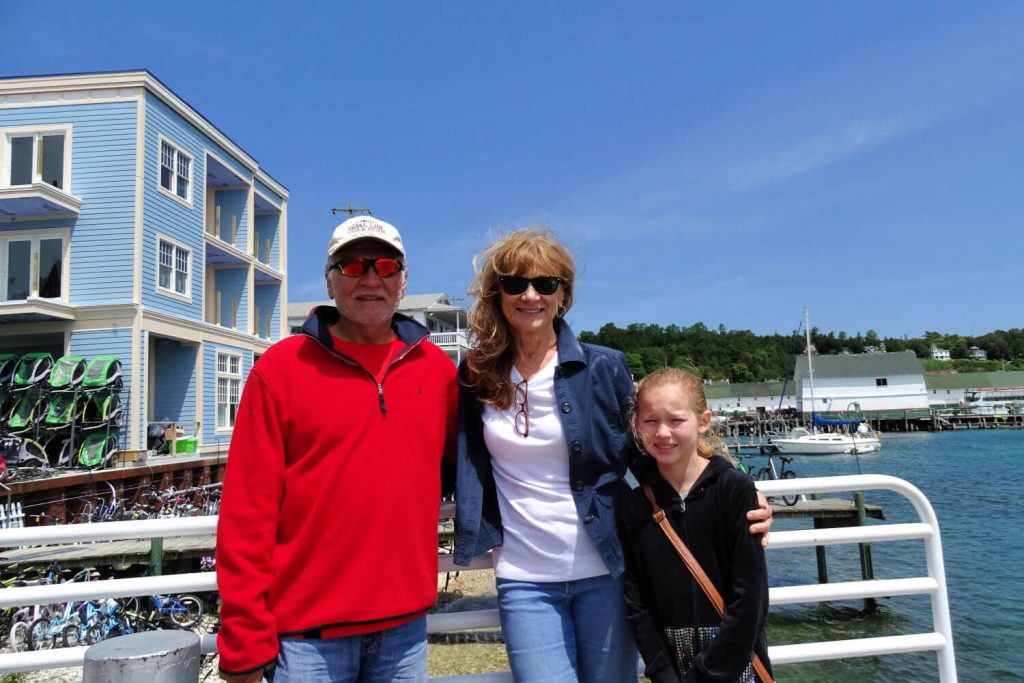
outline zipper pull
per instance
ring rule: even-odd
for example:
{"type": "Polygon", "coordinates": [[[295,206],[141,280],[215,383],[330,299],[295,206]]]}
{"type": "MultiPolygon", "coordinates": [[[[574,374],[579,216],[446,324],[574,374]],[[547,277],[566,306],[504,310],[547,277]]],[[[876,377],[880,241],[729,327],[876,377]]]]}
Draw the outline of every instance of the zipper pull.
{"type": "Polygon", "coordinates": [[[386,413],[387,409],[385,403],[382,384],[378,383],[377,386],[378,392],[379,404],[381,411],[386,413]]]}

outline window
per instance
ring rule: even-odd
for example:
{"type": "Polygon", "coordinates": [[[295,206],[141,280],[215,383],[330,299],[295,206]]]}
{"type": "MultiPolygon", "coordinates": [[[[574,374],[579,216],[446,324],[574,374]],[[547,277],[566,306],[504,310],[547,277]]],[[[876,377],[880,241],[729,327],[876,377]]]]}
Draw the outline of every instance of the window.
{"type": "Polygon", "coordinates": [[[241,385],[241,357],[233,354],[218,352],[216,358],[216,429],[230,429],[234,426],[239,402],[241,385]]]}
{"type": "Polygon", "coordinates": [[[64,299],[65,235],[50,233],[38,234],[22,234],[16,233],[0,238],[0,272],[5,273],[0,285],[0,301],[26,300],[31,296],[50,299],[64,299]]]}
{"type": "Polygon", "coordinates": [[[186,202],[190,202],[191,178],[191,172],[192,158],[181,150],[165,140],[160,141],[160,175],[159,184],[162,189],[186,202]]]}
{"type": "Polygon", "coordinates": [[[30,185],[36,183],[43,183],[66,191],[68,183],[66,172],[69,166],[66,154],[66,139],[68,131],[62,129],[40,131],[8,132],[5,138],[6,147],[4,157],[6,159],[4,181],[7,186],[30,185]]]}
{"type": "Polygon", "coordinates": [[[172,242],[165,238],[158,239],[159,246],[158,271],[158,289],[163,291],[180,295],[186,297],[190,296],[190,250],[183,246],[172,242]]]}
{"type": "Polygon", "coordinates": [[[876,378],[875,382],[877,387],[883,387],[888,385],[887,378],[876,378]]]}

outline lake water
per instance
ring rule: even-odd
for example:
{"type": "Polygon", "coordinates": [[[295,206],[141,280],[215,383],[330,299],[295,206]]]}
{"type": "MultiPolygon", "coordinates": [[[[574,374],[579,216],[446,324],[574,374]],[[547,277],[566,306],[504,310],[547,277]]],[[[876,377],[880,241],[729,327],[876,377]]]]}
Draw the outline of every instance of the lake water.
{"type": "MultiPolygon", "coordinates": [[[[884,434],[882,451],[867,455],[795,456],[792,466],[800,476],[825,476],[845,474],[887,474],[910,481],[928,497],[936,512],[941,530],[959,680],[971,682],[1024,681],[1024,484],[1024,430],[975,430],[937,433],[884,434]]],[[[862,601],[776,607],[771,610],[767,633],[771,645],[932,631],[930,601],[926,595],[880,599],[876,613],[864,614],[862,601]]],[[[776,674],[782,681],[860,681],[913,683],[938,680],[937,656],[931,652],[776,666],[776,674]]],[[[875,579],[925,576],[923,541],[875,543],[872,547],[875,579]]],[[[814,549],[768,551],[770,584],[776,586],[817,581],[814,549]]],[[[828,548],[829,579],[834,582],[860,579],[860,567],[856,545],[828,548]]],[[[868,503],[883,505],[888,522],[917,522],[919,517],[901,495],[871,490],[865,494],[868,503]]],[[[809,520],[779,521],[775,529],[808,528],[809,520]]]]}

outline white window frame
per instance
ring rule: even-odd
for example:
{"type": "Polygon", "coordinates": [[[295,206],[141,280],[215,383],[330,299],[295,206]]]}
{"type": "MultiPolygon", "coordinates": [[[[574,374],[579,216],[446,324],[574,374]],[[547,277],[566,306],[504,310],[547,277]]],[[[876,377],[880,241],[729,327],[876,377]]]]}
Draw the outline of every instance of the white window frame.
{"type": "Polygon", "coordinates": [[[67,303],[69,299],[69,251],[70,231],[66,229],[44,229],[38,230],[0,232],[0,273],[5,274],[0,280],[0,302],[7,302],[7,276],[9,272],[8,255],[8,242],[30,241],[30,276],[32,280],[29,297],[39,297],[39,258],[40,242],[44,240],[61,239],[61,292],[59,297],[48,297],[42,300],[67,303]]]}
{"type": "Polygon", "coordinates": [[[191,247],[166,235],[158,233],[156,237],[155,272],[155,288],[159,294],[190,302],[192,301],[192,281],[195,270],[194,259],[194,253],[191,247]],[[161,261],[161,243],[166,243],[173,247],[172,255],[170,287],[163,287],[160,282],[160,272],[163,265],[161,261]],[[185,252],[188,257],[188,271],[185,278],[186,289],[184,293],[178,292],[174,287],[175,280],[174,276],[177,271],[179,252],[185,252]]]}
{"type": "Polygon", "coordinates": [[[196,175],[194,157],[177,144],[162,135],[158,135],[156,184],[158,191],[165,195],[186,206],[191,207],[196,175]],[[163,155],[164,144],[170,147],[174,153],[171,177],[171,188],[165,188],[162,183],[163,155]],[[177,193],[179,163],[182,158],[187,159],[189,166],[188,187],[184,198],[177,193]]]}
{"type": "Polygon", "coordinates": [[[46,135],[63,134],[64,140],[62,177],[61,187],[56,189],[66,194],[71,195],[72,126],[68,124],[58,124],[54,125],[5,127],[0,129],[0,139],[2,143],[0,147],[0,168],[2,172],[0,179],[0,187],[28,187],[32,185],[11,185],[12,143],[12,138],[34,136],[33,153],[32,184],[42,184],[41,168],[37,167],[38,155],[36,151],[39,138],[46,135]]]}
{"type": "Polygon", "coordinates": [[[216,432],[221,433],[233,431],[242,389],[242,354],[218,349],[215,353],[214,409],[215,413],[214,419],[216,432]],[[225,403],[227,407],[226,416],[228,423],[222,423],[221,408],[225,403]],[[221,389],[222,379],[225,383],[226,402],[221,401],[221,389]],[[232,405],[235,411],[230,410],[232,405]]]}

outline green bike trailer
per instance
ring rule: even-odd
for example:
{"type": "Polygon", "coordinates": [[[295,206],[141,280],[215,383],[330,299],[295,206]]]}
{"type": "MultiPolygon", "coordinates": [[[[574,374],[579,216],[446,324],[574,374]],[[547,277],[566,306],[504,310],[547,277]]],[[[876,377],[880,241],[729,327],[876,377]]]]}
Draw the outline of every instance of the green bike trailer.
{"type": "Polygon", "coordinates": [[[9,434],[19,434],[34,429],[42,419],[45,413],[45,400],[39,395],[33,392],[27,392],[19,396],[6,420],[6,428],[9,434]]]}
{"type": "Polygon", "coordinates": [[[82,429],[94,429],[99,426],[118,426],[122,411],[122,405],[118,393],[98,393],[87,398],[82,413],[82,429]]]}
{"type": "Polygon", "coordinates": [[[81,409],[82,400],[72,392],[51,393],[46,405],[46,411],[42,421],[44,427],[51,430],[59,430],[71,427],[73,421],[82,420],[81,409]]]}
{"type": "Polygon", "coordinates": [[[62,391],[74,389],[81,384],[85,376],[87,361],[83,356],[63,356],[57,360],[50,373],[48,383],[51,390],[56,391],[62,391]]]}
{"type": "Polygon", "coordinates": [[[117,357],[109,356],[97,356],[88,361],[81,387],[88,391],[95,391],[103,389],[118,389],[122,386],[121,363],[117,357]]]}
{"type": "Polygon", "coordinates": [[[54,365],[52,354],[42,352],[23,354],[19,360],[13,377],[12,386],[17,390],[23,390],[41,384],[46,381],[54,365]]]}
{"type": "Polygon", "coordinates": [[[85,437],[79,450],[78,462],[83,466],[92,469],[116,465],[118,449],[118,437],[114,434],[103,432],[92,432],[85,437]]]}
{"type": "Polygon", "coordinates": [[[12,354],[0,354],[0,388],[9,386],[13,382],[13,378],[19,361],[19,356],[12,354]]]}

